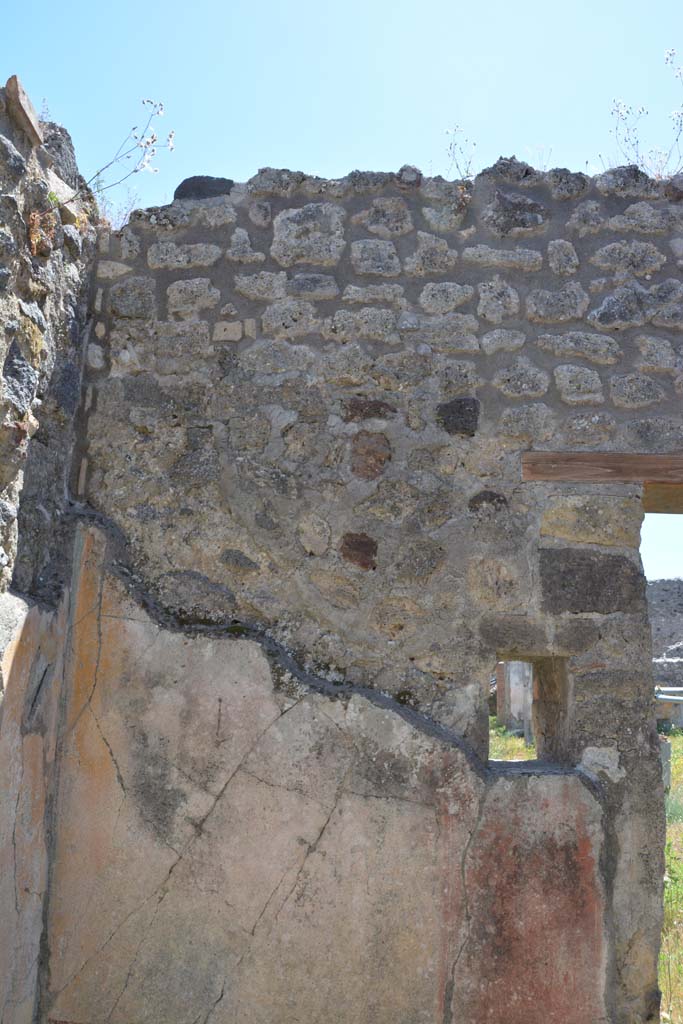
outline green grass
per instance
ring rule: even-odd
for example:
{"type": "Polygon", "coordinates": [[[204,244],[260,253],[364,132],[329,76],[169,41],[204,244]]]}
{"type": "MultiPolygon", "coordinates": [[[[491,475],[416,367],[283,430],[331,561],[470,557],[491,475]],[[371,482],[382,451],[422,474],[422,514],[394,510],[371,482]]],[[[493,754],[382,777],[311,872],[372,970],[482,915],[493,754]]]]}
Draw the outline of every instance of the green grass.
{"type": "Polygon", "coordinates": [[[536,746],[526,744],[523,737],[516,736],[499,724],[495,716],[489,716],[489,759],[511,761],[536,759],[536,746]]]}
{"type": "Polygon", "coordinates": [[[661,1021],[673,1024],[683,1024],[683,729],[673,729],[668,737],[672,745],[671,756],[672,778],[671,789],[666,801],[667,819],[666,867],[664,899],[664,922],[659,963],[659,983],[663,994],[661,1021]]]}

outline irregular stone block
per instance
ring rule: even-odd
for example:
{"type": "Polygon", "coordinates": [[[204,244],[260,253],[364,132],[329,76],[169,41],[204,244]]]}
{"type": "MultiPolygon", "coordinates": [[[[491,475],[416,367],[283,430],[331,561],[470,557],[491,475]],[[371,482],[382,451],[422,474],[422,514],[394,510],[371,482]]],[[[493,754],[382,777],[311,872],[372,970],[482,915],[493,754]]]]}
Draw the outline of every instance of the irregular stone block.
{"type": "Polygon", "coordinates": [[[359,240],[351,243],[351,260],[354,271],[359,274],[367,274],[386,277],[394,277],[399,275],[401,268],[394,242],[371,239],[359,240]]]}
{"type": "Polygon", "coordinates": [[[357,565],[364,570],[375,569],[378,546],[377,541],[365,533],[345,533],[342,538],[340,549],[340,553],[343,559],[357,565]]]}
{"type": "Polygon", "coordinates": [[[649,377],[638,373],[633,373],[613,377],[610,383],[610,391],[612,402],[617,406],[623,408],[641,408],[663,401],[665,394],[661,386],[649,377]]]}
{"type": "Polygon", "coordinates": [[[168,241],[164,241],[151,245],[148,251],[147,260],[150,269],[177,269],[213,266],[221,257],[222,251],[218,246],[211,244],[203,244],[181,245],[168,241]]]}
{"type": "Polygon", "coordinates": [[[259,227],[264,228],[270,225],[272,218],[272,213],[271,204],[266,201],[257,201],[249,204],[249,218],[253,224],[259,227]]]}
{"type": "Polygon", "coordinates": [[[449,393],[455,395],[465,392],[473,392],[482,386],[483,382],[477,371],[476,363],[468,360],[448,360],[442,373],[444,388],[449,393]]]}
{"type": "Polygon", "coordinates": [[[616,432],[616,423],[613,417],[606,413],[601,412],[578,415],[569,419],[565,427],[567,443],[571,446],[592,447],[600,446],[611,440],[616,432]]]}
{"type": "Polygon", "coordinates": [[[7,81],[5,88],[8,111],[15,122],[26,135],[32,147],[40,146],[43,142],[43,134],[38,116],[30,99],[17,76],[13,75],[7,81]]]}
{"type": "Polygon", "coordinates": [[[110,311],[113,316],[131,318],[152,319],[157,316],[156,295],[156,283],[154,278],[134,276],[118,282],[112,286],[110,293],[110,311]]]}
{"type": "Polygon", "coordinates": [[[453,352],[479,351],[479,343],[474,333],[478,328],[478,321],[471,314],[449,313],[441,315],[430,316],[408,313],[402,313],[398,320],[398,326],[401,339],[413,341],[420,344],[426,344],[438,351],[453,352]]]}
{"type": "Polygon", "coordinates": [[[234,281],[235,291],[253,300],[272,300],[285,298],[287,293],[287,277],[286,272],[276,272],[262,271],[255,274],[236,274],[234,281]]]}
{"type": "Polygon", "coordinates": [[[636,165],[628,165],[611,169],[597,176],[594,182],[598,191],[605,195],[615,195],[624,197],[645,198],[659,198],[659,184],[645,173],[636,165]]]}
{"type": "Polygon", "coordinates": [[[540,290],[533,291],[528,294],[526,306],[528,318],[533,322],[548,323],[559,323],[582,318],[589,305],[589,297],[578,282],[570,282],[558,291],[540,290]]]}
{"type": "Polygon", "coordinates": [[[243,326],[241,321],[230,322],[220,321],[215,324],[212,336],[213,341],[222,342],[237,342],[241,340],[243,333],[243,326]]]}
{"type": "Polygon", "coordinates": [[[544,510],[541,525],[541,534],[577,543],[638,548],[640,541],[640,529],[642,517],[642,507],[638,498],[617,498],[605,496],[571,495],[550,498],[544,510]]]}
{"type": "Polygon", "coordinates": [[[605,615],[621,612],[638,612],[644,610],[645,594],[645,579],[637,566],[625,556],[604,554],[590,551],[568,548],[545,548],[540,551],[540,577],[544,610],[552,614],[593,612],[605,615]]]}
{"type": "Polygon", "coordinates": [[[521,331],[502,329],[499,328],[486,333],[481,339],[481,348],[488,354],[492,354],[499,351],[514,351],[523,347],[526,341],[526,335],[521,331]]]}
{"type": "Polygon", "coordinates": [[[643,326],[647,320],[648,295],[645,289],[636,282],[631,282],[618,288],[611,294],[605,297],[600,306],[590,312],[587,319],[596,326],[613,330],[620,330],[635,326],[643,326]]]}
{"type": "Polygon", "coordinates": [[[336,281],[332,276],[313,273],[300,273],[295,275],[287,282],[286,289],[288,294],[295,297],[313,300],[329,300],[337,298],[339,294],[339,288],[336,281]]]}
{"type": "Polygon", "coordinates": [[[347,285],[342,296],[343,301],[355,304],[363,304],[375,302],[402,305],[404,301],[404,288],[399,284],[378,284],[361,287],[353,285],[347,285]]]}
{"type": "Polygon", "coordinates": [[[594,200],[589,200],[577,205],[566,225],[570,231],[575,231],[582,238],[587,235],[596,233],[602,228],[605,223],[605,217],[600,203],[594,200]]]}
{"type": "Polygon", "coordinates": [[[676,279],[667,279],[667,280],[650,288],[649,293],[650,299],[649,304],[650,314],[649,321],[656,326],[675,329],[683,329],[683,283],[676,279]]]}
{"type": "Polygon", "coordinates": [[[227,195],[229,194],[234,185],[234,181],[226,178],[201,175],[185,178],[174,191],[174,200],[195,199],[203,199],[227,195]]]}
{"type": "Polygon", "coordinates": [[[562,365],[554,369],[554,379],[562,401],[570,405],[593,404],[602,404],[604,400],[601,378],[596,371],[585,367],[569,365],[562,365]]]}
{"type": "Polygon", "coordinates": [[[446,240],[422,231],[417,231],[417,249],[413,255],[404,260],[404,269],[407,274],[418,276],[449,272],[457,262],[458,256],[456,251],[450,249],[446,240]]]}
{"type": "Polygon", "coordinates": [[[579,266],[579,259],[575,249],[571,242],[564,240],[555,240],[548,243],[548,260],[551,270],[558,275],[568,276],[574,274],[579,266]]]}
{"type": "Polygon", "coordinates": [[[579,172],[571,172],[565,168],[556,168],[546,172],[545,179],[550,189],[553,198],[563,200],[575,198],[587,191],[590,184],[590,179],[586,174],[579,172]]]}
{"type": "Polygon", "coordinates": [[[537,233],[544,228],[549,218],[549,213],[541,204],[525,196],[497,190],[494,198],[484,209],[481,216],[482,221],[491,232],[501,237],[513,237],[537,233]]]}
{"type": "Polygon", "coordinates": [[[668,207],[655,207],[645,201],[629,205],[622,214],[611,217],[608,223],[610,230],[617,232],[629,232],[634,231],[646,234],[660,234],[677,227],[683,219],[680,213],[668,207]]]}
{"type": "Polygon", "coordinates": [[[436,413],[437,421],[449,435],[474,436],[478,427],[480,411],[480,403],[475,397],[463,397],[453,399],[437,406],[436,413]]]}
{"type": "Polygon", "coordinates": [[[513,288],[497,274],[491,281],[483,282],[478,285],[479,299],[477,311],[480,316],[492,323],[499,324],[505,319],[517,317],[520,307],[518,292],[513,288]]]}
{"type": "Polygon", "coordinates": [[[543,403],[528,404],[504,410],[497,426],[497,432],[502,435],[525,440],[546,440],[555,435],[557,427],[557,423],[554,413],[543,403]]]}
{"type": "Polygon", "coordinates": [[[494,249],[486,245],[481,244],[471,247],[465,248],[462,253],[462,259],[464,263],[485,267],[507,269],[531,272],[542,269],[543,259],[542,253],[535,250],[520,248],[505,250],[494,249]]]}
{"type": "Polygon", "coordinates": [[[115,280],[131,272],[131,267],[123,263],[107,260],[98,260],[97,265],[97,279],[104,281],[110,281],[115,280]]]}
{"type": "Polygon", "coordinates": [[[612,365],[619,361],[622,355],[622,349],[615,340],[593,333],[578,331],[557,335],[542,335],[537,340],[538,347],[561,358],[583,358],[591,362],[601,365],[612,365]]]}
{"type": "Polygon", "coordinates": [[[324,321],[322,328],[323,337],[343,342],[362,340],[371,340],[394,344],[399,341],[399,336],[396,330],[396,315],[393,311],[379,308],[368,307],[357,311],[339,310],[330,318],[324,321]]]}
{"type": "Polygon", "coordinates": [[[426,285],[422,290],[418,302],[427,313],[441,314],[450,312],[472,299],[474,295],[474,288],[468,285],[463,285],[453,282],[439,282],[426,285]]]}
{"type": "Polygon", "coordinates": [[[244,264],[265,262],[265,254],[252,249],[250,237],[245,229],[241,228],[236,228],[231,237],[231,243],[225,254],[227,260],[244,264]]]}
{"type": "Polygon", "coordinates": [[[600,249],[590,257],[590,262],[601,269],[614,273],[629,273],[639,276],[649,275],[661,269],[667,258],[651,243],[636,241],[620,241],[609,244],[600,249]]]}
{"type": "Polygon", "coordinates": [[[654,336],[640,335],[635,340],[642,357],[638,363],[638,369],[646,373],[650,372],[665,373],[676,372],[681,366],[681,360],[668,340],[654,336]]]}
{"type": "Polygon", "coordinates": [[[407,205],[403,199],[397,198],[378,198],[373,200],[370,208],[352,217],[352,223],[366,227],[368,231],[383,239],[388,239],[409,233],[414,229],[411,215],[407,205]]]}
{"type": "Polygon", "coordinates": [[[317,332],[321,322],[317,319],[315,307],[309,302],[293,299],[285,299],[276,302],[266,308],[262,317],[262,329],[265,334],[278,339],[284,339],[300,337],[317,332]]]}
{"type": "Polygon", "coordinates": [[[209,278],[196,278],[174,282],[167,288],[168,309],[169,315],[181,320],[199,320],[205,310],[214,308],[220,302],[220,292],[212,284],[209,278]]]}
{"type": "Polygon", "coordinates": [[[281,266],[291,266],[297,263],[310,263],[325,266],[334,265],[338,263],[346,244],[344,233],[345,211],[342,207],[329,203],[309,203],[302,207],[284,210],[276,216],[273,222],[274,236],[270,254],[281,266]]]}
{"type": "Polygon", "coordinates": [[[385,435],[381,433],[374,433],[362,430],[353,437],[351,445],[351,470],[354,475],[362,479],[369,480],[375,479],[382,475],[386,464],[392,457],[391,446],[385,435]]]}
{"type": "Polygon", "coordinates": [[[544,371],[536,367],[526,357],[518,357],[515,363],[498,371],[494,376],[492,384],[505,395],[510,398],[531,397],[540,397],[547,392],[550,380],[549,375],[544,371]]]}
{"type": "Polygon", "coordinates": [[[343,418],[345,422],[357,422],[374,418],[384,419],[395,414],[397,410],[385,401],[357,396],[345,400],[343,418]]]}

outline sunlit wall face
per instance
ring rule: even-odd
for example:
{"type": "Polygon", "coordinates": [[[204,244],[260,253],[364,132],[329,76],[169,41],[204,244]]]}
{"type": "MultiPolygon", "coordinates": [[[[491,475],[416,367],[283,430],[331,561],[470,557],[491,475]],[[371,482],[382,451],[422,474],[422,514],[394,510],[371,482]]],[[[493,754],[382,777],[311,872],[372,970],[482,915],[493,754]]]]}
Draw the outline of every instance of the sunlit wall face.
{"type": "Polygon", "coordinates": [[[641,556],[644,570],[647,580],[679,578],[683,578],[683,516],[671,514],[645,514],[641,534],[641,556]]]}

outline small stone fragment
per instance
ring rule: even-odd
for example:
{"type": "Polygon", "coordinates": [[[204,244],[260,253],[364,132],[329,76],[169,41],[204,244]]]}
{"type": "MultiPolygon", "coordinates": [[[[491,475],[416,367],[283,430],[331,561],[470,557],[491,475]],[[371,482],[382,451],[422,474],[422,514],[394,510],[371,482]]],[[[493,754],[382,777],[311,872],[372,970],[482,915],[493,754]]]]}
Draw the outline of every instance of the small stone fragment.
{"type": "Polygon", "coordinates": [[[579,266],[579,260],[575,249],[571,242],[564,240],[555,240],[548,243],[548,259],[551,270],[558,275],[568,276],[574,274],[579,266]]]}
{"type": "Polygon", "coordinates": [[[560,365],[553,370],[556,385],[562,401],[570,405],[595,404],[602,404],[604,400],[601,378],[596,371],[585,367],[569,365],[560,365]]]}
{"type": "Polygon", "coordinates": [[[474,332],[478,329],[478,322],[472,315],[454,312],[440,315],[428,316],[404,312],[398,319],[400,338],[420,344],[425,344],[438,351],[444,351],[449,353],[479,351],[479,343],[474,332]]]}
{"type": "Polygon", "coordinates": [[[589,322],[605,329],[618,330],[644,325],[647,319],[646,310],[648,302],[648,295],[645,289],[635,281],[619,287],[611,294],[605,297],[600,306],[590,312],[588,316],[589,322]]]}
{"type": "Polygon", "coordinates": [[[577,415],[569,420],[566,425],[566,435],[568,444],[584,447],[592,447],[606,444],[614,435],[616,431],[616,423],[611,415],[601,412],[577,415]]]}
{"type": "Polygon", "coordinates": [[[89,368],[95,371],[99,371],[105,368],[105,355],[102,346],[92,342],[88,344],[87,353],[87,360],[89,368]]]}
{"type": "Polygon", "coordinates": [[[513,318],[519,313],[520,305],[518,292],[513,288],[497,274],[491,281],[481,283],[478,287],[480,297],[477,309],[478,314],[491,323],[498,324],[508,318],[513,318]]]}
{"type": "Polygon", "coordinates": [[[212,338],[215,342],[237,342],[241,340],[243,332],[243,327],[241,321],[230,322],[220,321],[214,327],[212,338]]]}
{"type": "Polygon", "coordinates": [[[328,523],[320,516],[314,513],[309,513],[300,520],[298,527],[298,536],[303,549],[310,555],[321,556],[325,554],[329,546],[330,530],[328,523]]]}
{"type": "Polygon", "coordinates": [[[334,316],[324,321],[322,327],[323,337],[343,342],[362,340],[371,340],[394,344],[398,342],[399,336],[396,332],[396,316],[395,311],[373,307],[368,307],[355,311],[343,309],[337,310],[334,316]]]}

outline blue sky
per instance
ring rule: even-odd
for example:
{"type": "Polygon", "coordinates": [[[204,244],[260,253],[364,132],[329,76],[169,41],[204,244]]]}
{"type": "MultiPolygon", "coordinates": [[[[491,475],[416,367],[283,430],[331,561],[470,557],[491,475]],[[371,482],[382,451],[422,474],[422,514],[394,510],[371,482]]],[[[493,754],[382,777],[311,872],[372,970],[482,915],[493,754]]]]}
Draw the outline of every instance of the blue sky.
{"type": "MultiPolygon", "coordinates": [[[[0,47],[7,75],[18,73],[38,109],[46,99],[51,116],[71,131],[82,171],[88,176],[109,159],[129,129],[143,117],[142,97],[163,100],[167,111],[159,129],[176,131],[176,152],[159,154],[159,174],[136,174],[130,181],[141,206],[169,201],[178,182],[191,174],[213,174],[244,181],[262,166],[286,167],[334,177],[355,169],[391,170],[412,162],[428,173],[448,173],[446,129],[458,124],[476,145],[476,163],[484,167],[501,155],[514,155],[537,165],[594,171],[621,161],[610,132],[614,98],[651,110],[642,130],[646,144],[662,146],[670,136],[668,113],[683,100],[683,86],[664,65],[664,51],[676,46],[683,64],[683,8],[678,0],[577,0],[566,6],[538,0],[474,2],[470,0],[344,0],[343,4],[314,0],[156,0],[118,0],[112,5],[88,2],[32,0],[3,11],[0,47]]],[[[683,519],[674,519],[672,536],[661,515],[646,526],[643,553],[647,574],[683,575],[683,519]]]]}

